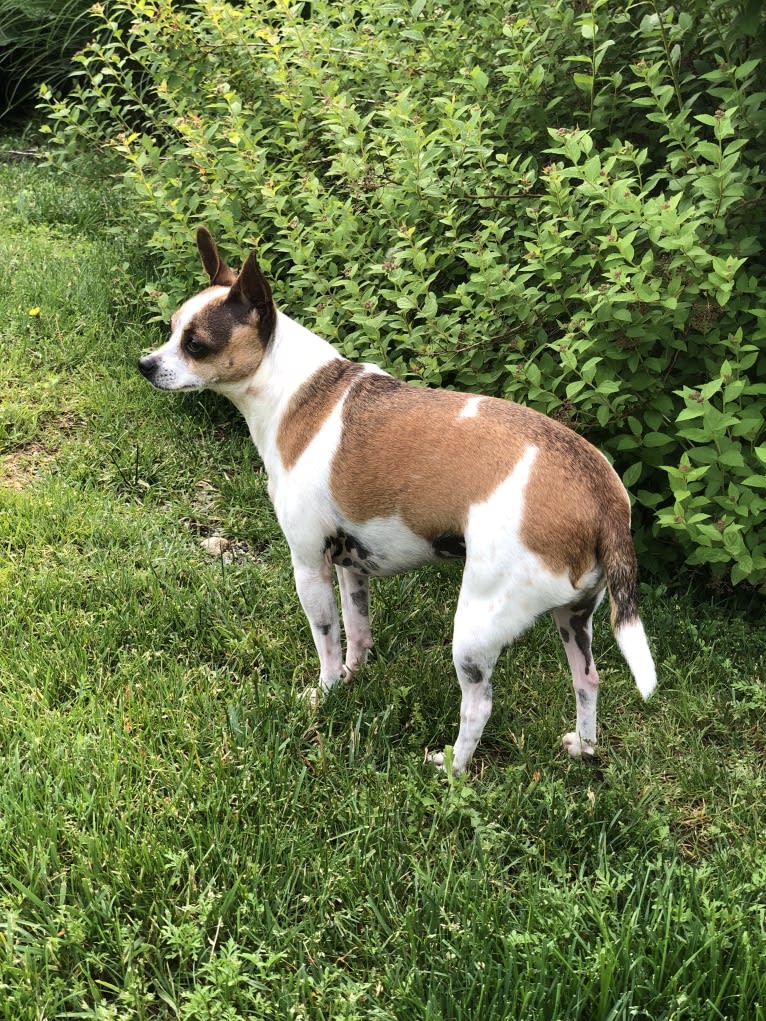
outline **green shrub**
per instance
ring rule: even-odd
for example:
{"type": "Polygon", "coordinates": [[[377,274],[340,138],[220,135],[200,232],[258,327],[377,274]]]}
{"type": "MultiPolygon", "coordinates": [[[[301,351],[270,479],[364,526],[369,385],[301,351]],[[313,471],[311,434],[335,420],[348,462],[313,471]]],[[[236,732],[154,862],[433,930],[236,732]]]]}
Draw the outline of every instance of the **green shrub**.
{"type": "Polygon", "coordinates": [[[601,1],[584,10],[563,0],[437,4],[431,0],[375,2],[237,5],[208,1],[181,12],[167,0],[118,0],[102,18],[96,41],[81,54],[78,91],[66,102],[49,99],[53,137],[65,153],[86,143],[109,147],[123,159],[126,221],[138,222],[162,274],[162,291],[152,294],[162,317],[188,292],[199,272],[190,239],[193,224],[205,222],[231,254],[255,244],[283,306],[355,358],[376,360],[409,380],[491,392],[524,401],[582,430],[611,457],[635,493],[638,540],[644,563],[659,569],[682,559],[740,583],[766,581],[765,348],[762,134],[766,121],[760,6],[748,1],[733,28],[730,5],[694,3],[682,11],[648,2],[618,9],[601,1]]]}

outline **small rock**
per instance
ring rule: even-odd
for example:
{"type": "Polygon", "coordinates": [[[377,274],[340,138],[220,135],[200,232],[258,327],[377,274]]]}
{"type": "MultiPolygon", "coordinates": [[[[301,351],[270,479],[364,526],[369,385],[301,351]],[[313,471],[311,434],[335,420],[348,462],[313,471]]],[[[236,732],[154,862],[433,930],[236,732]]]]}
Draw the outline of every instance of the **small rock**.
{"type": "Polygon", "coordinates": [[[202,546],[205,552],[211,556],[221,556],[230,549],[231,541],[227,538],[222,536],[213,535],[200,540],[202,546]]]}

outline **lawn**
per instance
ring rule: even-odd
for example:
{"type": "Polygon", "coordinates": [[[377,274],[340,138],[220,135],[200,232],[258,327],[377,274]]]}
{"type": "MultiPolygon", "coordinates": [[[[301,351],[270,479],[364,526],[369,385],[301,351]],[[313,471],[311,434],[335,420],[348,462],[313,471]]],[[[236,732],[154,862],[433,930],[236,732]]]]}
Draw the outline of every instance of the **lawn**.
{"type": "Polygon", "coordinates": [[[334,692],[314,714],[300,696],[318,672],[311,638],[294,593],[288,551],[271,512],[260,462],[233,407],[207,395],[158,395],[137,375],[135,360],[163,336],[144,286],[158,283],[134,240],[110,231],[110,190],[23,159],[0,164],[0,755],[0,1019],[44,1019],[523,1019],[527,1021],[766,1019],[766,693],[763,607],[668,580],[645,579],[642,608],[659,669],[659,692],[643,705],[601,612],[594,644],[603,680],[600,750],[593,764],[574,764],[560,749],[560,736],[572,726],[574,703],[563,651],[550,623],[543,621],[502,658],[495,681],[496,707],[468,776],[448,782],[423,761],[423,753],[455,739],[459,696],[448,646],[459,573],[453,566],[380,582],[373,589],[374,660],[356,682],[334,692]],[[202,541],[222,535],[226,550],[212,556],[202,541]]]}

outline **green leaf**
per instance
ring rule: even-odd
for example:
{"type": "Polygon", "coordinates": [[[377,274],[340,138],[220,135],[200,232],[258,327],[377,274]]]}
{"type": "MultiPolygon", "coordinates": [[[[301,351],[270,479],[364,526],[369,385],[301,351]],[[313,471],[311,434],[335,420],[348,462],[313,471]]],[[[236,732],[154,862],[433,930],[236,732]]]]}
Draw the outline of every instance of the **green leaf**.
{"type": "Polygon", "coordinates": [[[575,72],[573,75],[573,80],[576,87],[587,94],[591,93],[593,88],[594,80],[593,76],[579,72],[575,72]]]}
{"type": "Polygon", "coordinates": [[[421,314],[426,318],[433,318],[437,312],[437,298],[433,291],[429,291],[426,297],[425,301],[421,310],[421,314]]]}
{"type": "Polygon", "coordinates": [[[743,455],[740,449],[736,448],[731,448],[720,453],[717,459],[719,464],[729,467],[744,468],[745,464],[743,455]]]}
{"type": "Polygon", "coordinates": [[[740,560],[732,565],[731,572],[731,578],[732,584],[736,586],[739,583],[748,579],[753,571],[753,565],[752,558],[740,558],[740,560]]]}
{"type": "Polygon", "coordinates": [[[679,413],[676,418],[676,422],[680,422],[702,417],[704,410],[703,405],[696,403],[694,403],[683,409],[679,413]]]}
{"type": "Polygon", "coordinates": [[[643,464],[639,461],[631,465],[625,472],[622,480],[627,489],[631,487],[640,479],[643,469],[643,464]]]}
{"type": "Polygon", "coordinates": [[[648,432],[643,439],[643,443],[646,447],[653,448],[657,448],[672,445],[673,442],[671,437],[662,433],[656,432],[648,432]]]}
{"type": "Polygon", "coordinates": [[[603,359],[599,356],[594,356],[587,361],[581,368],[581,374],[584,380],[589,383],[593,381],[597,367],[603,359]]]}
{"type": "Polygon", "coordinates": [[[697,152],[705,159],[710,162],[717,164],[721,157],[721,151],[718,145],[714,143],[705,141],[698,141],[696,148],[697,152]]]}
{"type": "Polygon", "coordinates": [[[702,396],[706,399],[708,399],[721,390],[724,384],[721,377],[710,381],[699,388],[702,396]]]}
{"type": "Polygon", "coordinates": [[[471,72],[471,78],[474,83],[476,90],[479,95],[483,95],[486,91],[489,81],[488,75],[479,67],[475,67],[471,72]]]}
{"type": "Polygon", "coordinates": [[[586,13],[579,20],[580,31],[583,39],[590,40],[594,39],[597,33],[597,26],[591,13],[586,13]]]}

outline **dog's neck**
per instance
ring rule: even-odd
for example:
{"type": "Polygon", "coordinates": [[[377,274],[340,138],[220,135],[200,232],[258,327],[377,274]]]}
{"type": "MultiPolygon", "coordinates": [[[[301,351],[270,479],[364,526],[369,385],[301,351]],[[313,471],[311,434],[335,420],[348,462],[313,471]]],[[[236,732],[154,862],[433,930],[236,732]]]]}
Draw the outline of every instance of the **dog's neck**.
{"type": "Polygon", "coordinates": [[[328,342],[278,311],[275,330],[265,355],[254,376],[236,384],[213,388],[230,399],[245,418],[253,441],[270,476],[278,464],[276,437],[282,415],[293,394],[323,365],[330,361],[341,357],[328,342]]]}

